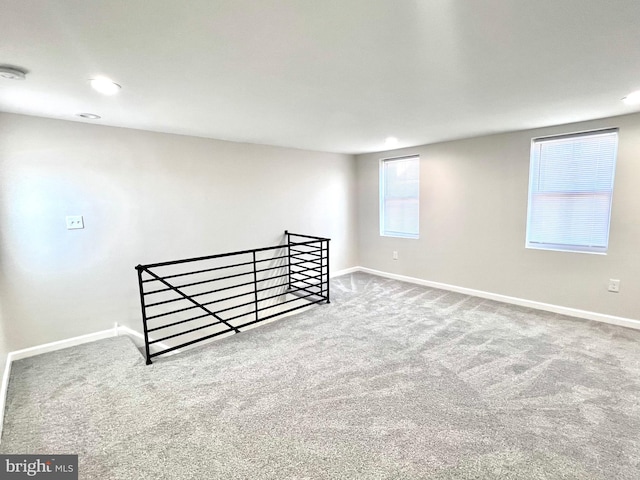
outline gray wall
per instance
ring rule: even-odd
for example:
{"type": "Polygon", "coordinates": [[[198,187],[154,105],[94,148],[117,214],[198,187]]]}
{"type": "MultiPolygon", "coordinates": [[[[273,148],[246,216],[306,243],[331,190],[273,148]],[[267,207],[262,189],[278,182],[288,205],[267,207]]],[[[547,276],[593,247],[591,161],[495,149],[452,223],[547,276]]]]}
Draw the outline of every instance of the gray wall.
{"type": "Polygon", "coordinates": [[[358,176],[359,254],[361,266],[382,271],[550,304],[636,319],[640,319],[640,114],[589,122],[461,140],[357,157],[358,176]],[[593,129],[619,126],[619,147],[612,212],[609,252],[605,255],[545,251],[525,249],[530,146],[531,137],[593,129]],[[407,154],[421,154],[420,240],[380,237],[379,232],[378,159],[407,154]],[[607,292],[608,278],[621,279],[621,291],[617,294],[607,292]],[[391,259],[394,250],[399,252],[399,260],[391,259]]]}
{"type": "Polygon", "coordinates": [[[5,352],[110,328],[117,322],[141,330],[135,265],[279,244],[284,230],[331,237],[331,267],[334,271],[356,265],[355,157],[351,156],[236,143],[0,113],[0,318],[5,352]],[[85,230],[66,230],[65,215],[84,215],[85,230]]]}

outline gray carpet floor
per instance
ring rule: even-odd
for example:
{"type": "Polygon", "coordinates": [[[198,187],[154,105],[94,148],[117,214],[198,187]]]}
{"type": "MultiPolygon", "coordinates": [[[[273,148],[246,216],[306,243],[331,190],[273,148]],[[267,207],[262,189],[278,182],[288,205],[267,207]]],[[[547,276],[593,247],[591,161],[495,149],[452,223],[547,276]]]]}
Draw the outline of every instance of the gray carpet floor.
{"type": "Polygon", "coordinates": [[[640,332],[357,273],[332,279],[332,303],[175,356],[159,359],[148,367],[129,338],[118,337],[17,361],[12,369],[1,453],[78,453],[81,479],[558,479],[640,479],[640,332]]]}

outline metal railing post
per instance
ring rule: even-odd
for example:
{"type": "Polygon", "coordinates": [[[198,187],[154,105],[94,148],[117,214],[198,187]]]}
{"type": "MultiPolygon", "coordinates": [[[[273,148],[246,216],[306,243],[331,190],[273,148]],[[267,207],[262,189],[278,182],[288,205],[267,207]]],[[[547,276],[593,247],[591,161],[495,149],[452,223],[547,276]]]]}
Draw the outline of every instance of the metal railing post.
{"type": "Polygon", "coordinates": [[[326,270],[326,288],[327,293],[326,295],[327,299],[327,303],[330,303],[330,280],[329,259],[330,261],[329,252],[329,244],[330,240],[326,240],[326,263],[327,261],[326,270]]]}
{"type": "Polygon", "coordinates": [[[138,273],[138,278],[141,308],[143,323],[144,336],[145,344],[146,364],[148,365],[152,364],[150,352],[148,330],[147,323],[147,319],[144,295],[142,277],[142,272],[144,268],[140,265],[135,267],[138,273]]]}
{"type": "Polygon", "coordinates": [[[253,266],[254,288],[255,310],[255,319],[257,322],[259,318],[258,305],[258,289],[257,282],[258,284],[257,275],[256,253],[254,250],[253,255],[253,266]]]}
{"type": "Polygon", "coordinates": [[[287,262],[288,284],[288,289],[291,290],[291,248],[290,243],[291,245],[290,236],[288,230],[285,230],[286,239],[287,245],[287,262]]]}

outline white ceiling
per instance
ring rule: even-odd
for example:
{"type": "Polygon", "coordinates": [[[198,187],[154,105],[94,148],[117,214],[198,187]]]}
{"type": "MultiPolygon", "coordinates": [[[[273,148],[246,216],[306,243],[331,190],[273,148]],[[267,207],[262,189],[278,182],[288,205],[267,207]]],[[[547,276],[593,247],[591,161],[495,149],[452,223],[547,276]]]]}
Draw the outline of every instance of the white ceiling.
{"type": "Polygon", "coordinates": [[[91,123],[324,151],[356,153],[384,150],[384,137],[397,136],[401,147],[484,134],[572,122],[640,111],[621,102],[621,97],[640,88],[640,0],[94,0],[0,0],[0,65],[20,66],[30,71],[26,81],[0,80],[0,111],[81,121],[75,114],[88,111],[103,117],[91,123]],[[103,97],[89,87],[88,78],[105,74],[124,87],[116,97],[103,97]]]}

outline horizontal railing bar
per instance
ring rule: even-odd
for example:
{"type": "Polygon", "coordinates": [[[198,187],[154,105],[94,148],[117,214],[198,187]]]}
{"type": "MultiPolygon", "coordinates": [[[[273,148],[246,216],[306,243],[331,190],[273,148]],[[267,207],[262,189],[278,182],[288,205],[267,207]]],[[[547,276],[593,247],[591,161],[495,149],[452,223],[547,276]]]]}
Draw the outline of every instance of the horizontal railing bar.
{"type": "Polygon", "coordinates": [[[296,265],[294,265],[298,268],[297,270],[291,269],[291,276],[295,273],[312,273],[320,275],[326,275],[326,270],[325,268],[321,266],[311,267],[304,267],[296,265]]]}
{"type": "Polygon", "coordinates": [[[321,284],[325,283],[323,276],[321,275],[316,276],[304,274],[304,278],[292,278],[290,281],[291,285],[297,282],[304,282],[309,283],[310,281],[312,282],[316,282],[317,284],[321,284]]]}
{"type": "Polygon", "coordinates": [[[287,248],[286,245],[279,245],[277,246],[273,246],[246,250],[213,255],[170,261],[144,265],[141,266],[147,269],[187,263],[228,257],[249,254],[256,252],[287,248]]]}
{"type": "Polygon", "coordinates": [[[326,273],[319,269],[313,268],[304,268],[306,269],[295,270],[295,272],[292,268],[291,274],[292,276],[299,273],[319,277],[323,275],[326,275],[326,273]]]}
{"type": "MultiPolygon", "coordinates": [[[[187,307],[180,309],[174,310],[167,312],[150,316],[147,317],[147,320],[150,320],[170,315],[179,313],[193,309],[198,307],[194,306],[189,306],[191,307],[187,307]]],[[[250,294],[253,294],[253,292],[248,292],[246,293],[228,297],[222,300],[217,300],[209,302],[203,303],[200,305],[206,306],[226,300],[237,298],[250,294]]]]}
{"type": "Polygon", "coordinates": [[[321,251],[320,249],[319,249],[307,251],[304,251],[293,249],[290,250],[295,253],[290,256],[294,256],[305,255],[310,255],[318,257],[323,257],[325,256],[321,253],[317,253],[321,251]]]}
{"type": "Polygon", "coordinates": [[[324,290],[319,286],[321,285],[304,285],[302,286],[296,285],[296,288],[300,290],[304,290],[309,292],[313,292],[322,296],[323,296],[324,290]]]}
{"type": "Polygon", "coordinates": [[[304,260],[306,261],[293,262],[290,264],[292,267],[296,267],[300,268],[304,270],[309,269],[324,269],[328,266],[327,265],[315,260],[304,260]],[[306,264],[311,264],[309,265],[306,264]]]}
{"type": "Polygon", "coordinates": [[[300,264],[311,263],[317,265],[321,267],[324,267],[325,265],[322,261],[322,259],[311,259],[309,260],[305,260],[297,261],[294,263],[290,263],[291,266],[302,265],[300,264]]]}
{"type": "MultiPolygon", "coordinates": [[[[236,264],[228,265],[206,269],[190,272],[175,274],[164,276],[161,278],[166,279],[197,274],[220,270],[228,268],[238,267],[248,265],[252,265],[252,261],[246,262],[236,264]]],[[[149,279],[143,280],[143,283],[149,282],[158,281],[156,278],[149,279]]],[[[277,257],[280,258],[287,258],[286,257],[277,257]]]]}
{"type": "Polygon", "coordinates": [[[297,273],[301,273],[310,271],[315,272],[322,274],[323,274],[324,266],[310,267],[304,267],[300,266],[299,267],[300,263],[295,263],[297,264],[292,264],[293,267],[298,267],[302,270],[291,271],[291,274],[297,273]]]}
{"type": "Polygon", "coordinates": [[[314,241],[307,241],[303,242],[291,242],[288,246],[294,247],[298,246],[306,248],[308,248],[316,250],[326,250],[326,246],[324,242],[322,241],[312,242],[314,241]]]}
{"type": "Polygon", "coordinates": [[[289,244],[290,248],[291,248],[301,252],[316,251],[326,251],[326,249],[322,243],[320,242],[309,244],[305,241],[304,244],[294,243],[289,244]],[[295,247],[300,247],[300,249],[294,248],[295,247]]]}
{"type": "MultiPolygon", "coordinates": [[[[288,265],[278,265],[280,266],[266,268],[264,269],[260,269],[256,270],[256,273],[260,273],[269,271],[274,270],[284,269],[288,267],[288,265]]],[[[269,278],[276,278],[274,277],[266,277],[269,278]]]]}
{"type": "Polygon", "coordinates": [[[294,275],[299,274],[305,277],[306,278],[316,278],[322,280],[325,275],[326,277],[326,273],[325,273],[311,269],[307,269],[309,270],[293,271],[292,270],[291,277],[291,282],[295,279],[294,275]]]}
{"type": "Polygon", "coordinates": [[[322,246],[321,242],[317,241],[308,241],[306,242],[293,242],[284,245],[285,247],[306,246],[307,246],[313,249],[323,249],[322,246]]]}
{"type": "MultiPolygon", "coordinates": [[[[205,314],[198,316],[176,322],[169,324],[163,325],[149,329],[148,328],[148,332],[151,332],[167,328],[195,320],[209,316],[211,316],[208,314],[205,314]]],[[[219,321],[218,323],[223,323],[219,321]]]]}
{"type": "Polygon", "coordinates": [[[291,272],[292,277],[297,274],[303,275],[304,276],[308,278],[314,278],[323,279],[323,277],[327,275],[326,272],[311,268],[311,269],[300,270],[291,272]]]}
{"type": "MultiPolygon", "coordinates": [[[[147,320],[150,320],[174,314],[179,313],[190,310],[198,307],[194,305],[192,306],[187,307],[180,309],[174,310],[167,312],[150,316],[147,316],[147,320]]],[[[204,306],[208,305],[207,303],[203,303],[204,306]]]]}
{"type": "Polygon", "coordinates": [[[152,307],[166,304],[178,301],[184,301],[185,299],[181,297],[177,298],[161,301],[145,305],[147,309],[152,307]]]}
{"type": "MultiPolygon", "coordinates": [[[[238,284],[233,286],[225,287],[218,289],[210,291],[194,294],[190,297],[196,297],[218,292],[228,290],[235,288],[239,288],[245,286],[253,285],[253,282],[248,282],[246,283],[238,284]]],[[[169,303],[180,300],[185,300],[182,298],[176,298],[150,304],[147,305],[147,307],[151,307],[155,306],[169,303]]]]}
{"type": "MultiPolygon", "coordinates": [[[[308,245],[318,243],[317,241],[310,241],[308,242],[300,242],[266,247],[239,251],[192,258],[178,260],[151,264],[141,265],[136,266],[136,269],[146,269],[167,266],[186,263],[227,257],[273,250],[282,249],[286,248],[291,245],[308,245]]],[[[308,237],[312,239],[317,237],[308,237]]],[[[329,239],[320,239],[324,241],[329,239]]]]}
{"type": "Polygon", "coordinates": [[[149,357],[154,357],[173,351],[183,348],[208,339],[233,331],[233,329],[229,329],[222,331],[197,339],[178,345],[171,347],[167,349],[150,354],[149,357]]]}
{"type": "Polygon", "coordinates": [[[319,266],[317,267],[307,267],[295,265],[298,269],[298,270],[291,269],[291,274],[298,273],[303,273],[308,272],[321,274],[325,274],[324,268],[319,266]]]}
{"type": "MultiPolygon", "coordinates": [[[[253,263],[252,261],[239,263],[206,269],[176,274],[161,277],[165,279],[198,274],[214,271],[243,266],[252,265],[253,263]]],[[[288,258],[287,254],[282,256],[272,257],[266,259],[262,259],[256,260],[256,263],[271,261],[288,258]]],[[[149,279],[143,280],[143,283],[159,281],[156,278],[149,279]]]]}
{"type": "MultiPolygon", "coordinates": [[[[304,272],[295,272],[295,274],[300,274],[301,277],[302,275],[302,280],[309,279],[314,279],[318,281],[320,283],[325,283],[324,277],[327,275],[319,273],[315,274],[315,272],[308,273],[304,272]]],[[[290,281],[290,283],[300,280],[300,277],[294,277],[294,273],[292,273],[292,277],[290,281]]]]}
{"type": "Polygon", "coordinates": [[[293,247],[300,246],[305,247],[305,246],[310,248],[314,250],[317,250],[322,248],[321,244],[318,243],[320,242],[300,242],[296,243],[291,243],[284,246],[293,247]]]}
{"type": "MultiPolygon", "coordinates": [[[[235,278],[251,274],[254,272],[245,272],[243,273],[237,274],[200,281],[187,284],[176,285],[176,288],[182,288],[209,283],[221,280],[227,280],[225,279],[235,278]]],[[[144,293],[145,295],[149,295],[163,292],[168,291],[173,289],[167,288],[165,289],[159,289],[144,293]]]]}
{"type": "Polygon", "coordinates": [[[216,303],[220,303],[225,301],[234,299],[249,295],[253,295],[254,294],[253,290],[250,291],[245,293],[234,295],[221,299],[217,299],[209,302],[203,303],[203,305],[211,305],[216,303]]]}
{"type": "Polygon", "coordinates": [[[292,260],[295,260],[296,262],[295,264],[301,263],[305,263],[309,262],[314,263],[320,265],[324,265],[324,263],[325,257],[321,257],[305,258],[301,257],[300,254],[295,254],[297,255],[292,255],[292,260]]]}
{"type": "Polygon", "coordinates": [[[304,256],[313,257],[313,260],[324,260],[327,258],[326,255],[317,255],[313,253],[315,252],[305,252],[303,253],[293,253],[292,252],[291,257],[297,259],[303,259],[304,256]]]}
{"type": "Polygon", "coordinates": [[[315,239],[321,241],[330,241],[330,238],[313,236],[294,233],[292,233],[287,231],[284,233],[286,233],[290,236],[296,236],[306,238],[310,238],[315,239]]]}
{"type": "MultiPolygon", "coordinates": [[[[175,285],[176,288],[182,288],[214,282],[216,281],[239,277],[255,273],[252,271],[242,273],[215,278],[197,282],[193,282],[188,284],[175,285]]],[[[278,266],[272,267],[256,270],[257,273],[287,268],[287,265],[282,265],[278,266]]],[[[168,291],[173,290],[170,288],[161,289],[155,290],[148,292],[144,292],[144,295],[149,295],[168,291]]],[[[267,277],[270,278],[277,278],[275,277],[267,277]]],[[[167,276],[162,278],[168,278],[167,276]]]]}
{"type": "Polygon", "coordinates": [[[305,261],[313,261],[318,262],[326,260],[327,257],[324,255],[320,256],[316,256],[308,253],[296,253],[291,255],[291,258],[296,260],[305,261]],[[312,258],[303,258],[305,256],[310,257],[314,257],[312,258]]]}
{"type": "MultiPolygon", "coordinates": [[[[174,334],[169,336],[154,340],[151,342],[149,342],[150,345],[156,343],[163,341],[183,335],[214,326],[223,323],[217,320],[217,322],[198,327],[188,330],[174,334]]],[[[225,319],[226,323],[230,319],[225,319]]]]}
{"type": "Polygon", "coordinates": [[[315,284],[302,280],[298,280],[293,286],[296,288],[303,288],[312,289],[316,288],[320,291],[318,292],[323,292],[322,284],[318,283],[319,284],[315,284]]]}
{"type": "Polygon", "coordinates": [[[297,279],[292,282],[292,283],[296,283],[301,282],[312,287],[320,287],[322,290],[322,286],[324,285],[324,283],[321,279],[318,283],[312,283],[306,280],[302,279],[297,279]]]}
{"type": "MultiPolygon", "coordinates": [[[[320,292],[313,292],[309,290],[303,289],[305,290],[301,290],[301,291],[318,296],[326,300],[326,296],[324,295],[323,294],[323,290],[320,290],[320,292]]],[[[295,291],[297,292],[292,292],[292,295],[303,298],[305,297],[301,296],[299,291],[295,291]]]]}
{"type": "Polygon", "coordinates": [[[252,285],[253,285],[253,282],[245,282],[247,283],[242,283],[235,285],[224,287],[210,291],[204,292],[199,293],[191,295],[193,297],[201,296],[219,292],[229,290],[236,288],[252,285]]]}

